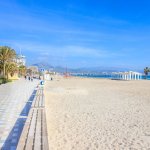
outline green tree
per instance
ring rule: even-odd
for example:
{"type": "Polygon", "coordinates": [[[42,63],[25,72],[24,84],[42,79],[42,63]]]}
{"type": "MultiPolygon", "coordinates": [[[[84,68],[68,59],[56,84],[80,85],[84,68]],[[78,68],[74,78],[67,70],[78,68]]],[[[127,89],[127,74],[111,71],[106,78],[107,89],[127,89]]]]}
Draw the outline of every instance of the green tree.
{"type": "Polygon", "coordinates": [[[19,66],[18,70],[19,68],[19,74],[20,76],[24,76],[26,74],[26,70],[27,70],[26,66],[22,65],[20,66],[19,66]]]}
{"type": "Polygon", "coordinates": [[[15,50],[14,50],[7,46],[0,46],[0,63],[2,66],[3,77],[6,78],[6,65],[10,63],[11,62],[13,62],[16,55],[16,54],[15,50]]]}
{"type": "Polygon", "coordinates": [[[11,62],[6,64],[6,69],[7,78],[8,80],[8,75],[9,73],[12,77],[14,74],[15,73],[18,71],[18,68],[16,64],[17,63],[11,62]]]}
{"type": "Polygon", "coordinates": [[[146,78],[147,80],[148,72],[150,72],[150,69],[148,67],[144,68],[145,79],[146,78]]]}

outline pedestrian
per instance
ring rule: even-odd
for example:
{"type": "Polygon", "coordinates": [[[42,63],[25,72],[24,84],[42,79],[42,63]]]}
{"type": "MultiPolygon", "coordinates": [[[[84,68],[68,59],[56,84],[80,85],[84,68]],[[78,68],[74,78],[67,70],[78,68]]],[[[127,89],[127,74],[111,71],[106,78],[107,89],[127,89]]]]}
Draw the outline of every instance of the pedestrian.
{"type": "Polygon", "coordinates": [[[28,79],[30,82],[31,77],[29,75],[28,79]]]}

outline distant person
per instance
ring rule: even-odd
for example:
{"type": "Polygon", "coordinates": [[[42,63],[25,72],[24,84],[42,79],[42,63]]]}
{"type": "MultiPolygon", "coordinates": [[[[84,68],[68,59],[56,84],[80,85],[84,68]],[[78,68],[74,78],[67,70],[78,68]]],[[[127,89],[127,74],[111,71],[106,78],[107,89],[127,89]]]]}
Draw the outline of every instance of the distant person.
{"type": "Polygon", "coordinates": [[[33,82],[33,77],[31,77],[31,81],[33,82]]]}
{"type": "Polygon", "coordinates": [[[26,81],[27,77],[25,74],[25,77],[24,75],[26,81]]]}
{"type": "Polygon", "coordinates": [[[28,79],[30,82],[31,77],[29,75],[28,79]]]}
{"type": "Polygon", "coordinates": [[[51,78],[51,82],[53,80],[52,76],[51,78]]]}

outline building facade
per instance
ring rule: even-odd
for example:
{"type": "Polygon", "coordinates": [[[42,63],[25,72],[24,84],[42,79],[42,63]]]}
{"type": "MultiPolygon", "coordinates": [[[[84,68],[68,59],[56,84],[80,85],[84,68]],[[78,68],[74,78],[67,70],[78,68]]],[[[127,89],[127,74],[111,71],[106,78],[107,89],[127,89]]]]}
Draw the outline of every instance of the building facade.
{"type": "Polygon", "coordinates": [[[19,66],[23,66],[21,65],[25,66],[26,64],[26,57],[23,55],[18,55],[15,60],[18,65],[19,66]]]}

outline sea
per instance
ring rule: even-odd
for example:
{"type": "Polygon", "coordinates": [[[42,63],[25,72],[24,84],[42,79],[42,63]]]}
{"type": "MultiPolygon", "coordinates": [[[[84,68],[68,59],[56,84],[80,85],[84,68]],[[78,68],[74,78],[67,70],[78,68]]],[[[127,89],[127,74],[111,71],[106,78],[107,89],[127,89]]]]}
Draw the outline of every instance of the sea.
{"type": "MultiPolygon", "coordinates": [[[[74,75],[74,76],[86,78],[102,78],[107,79],[111,79],[114,77],[110,74],[105,74],[107,75],[102,74],[96,75],[98,74],[76,74],[78,75],[74,75]]],[[[147,80],[150,80],[150,75],[148,75],[147,78],[147,80]]],[[[142,79],[146,79],[144,74],[143,76],[142,74],[142,79]]]]}

